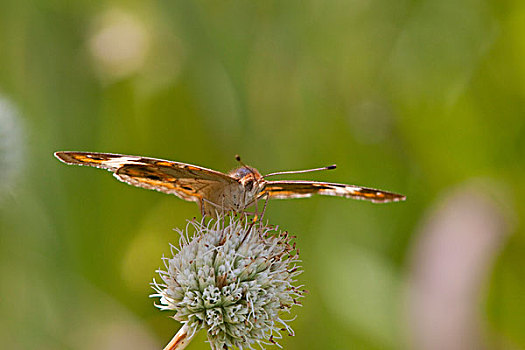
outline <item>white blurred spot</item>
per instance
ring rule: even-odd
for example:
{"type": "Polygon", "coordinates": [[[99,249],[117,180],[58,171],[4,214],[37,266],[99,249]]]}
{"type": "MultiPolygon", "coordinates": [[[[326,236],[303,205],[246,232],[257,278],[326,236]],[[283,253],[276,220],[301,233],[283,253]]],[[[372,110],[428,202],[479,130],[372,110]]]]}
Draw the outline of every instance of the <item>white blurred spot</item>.
{"type": "Polygon", "coordinates": [[[147,56],[150,44],[150,37],[144,23],[131,15],[120,10],[114,9],[107,11],[95,19],[89,41],[89,50],[94,60],[97,70],[102,74],[104,79],[116,79],[128,76],[139,70],[143,65],[147,56]]]}
{"type": "Polygon", "coordinates": [[[0,204],[3,199],[13,187],[23,163],[23,147],[22,130],[19,115],[14,105],[9,101],[0,95],[0,204]]]}
{"type": "Polygon", "coordinates": [[[480,314],[480,302],[481,292],[488,278],[493,261],[498,254],[509,229],[506,221],[506,212],[500,203],[486,193],[494,191],[494,184],[482,186],[476,184],[464,186],[442,199],[430,213],[419,231],[418,239],[412,250],[410,287],[408,295],[409,325],[413,348],[430,350],[447,349],[452,350],[483,349],[483,320],[480,314]]]}

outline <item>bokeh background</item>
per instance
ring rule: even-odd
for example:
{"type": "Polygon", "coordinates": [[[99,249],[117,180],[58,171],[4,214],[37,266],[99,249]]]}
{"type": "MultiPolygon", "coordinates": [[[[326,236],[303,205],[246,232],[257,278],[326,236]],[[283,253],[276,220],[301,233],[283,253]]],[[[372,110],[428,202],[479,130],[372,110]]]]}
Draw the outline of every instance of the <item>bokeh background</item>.
{"type": "MultiPolygon", "coordinates": [[[[310,291],[292,324],[297,334],[280,342],[287,349],[525,349],[525,180],[525,3],[521,0],[426,0],[188,1],[184,0],[130,1],[0,0],[0,337],[3,349],[161,349],[180,326],[152,304],[150,284],[162,257],[179,238],[172,228],[185,226],[187,219],[199,214],[197,206],[165,194],[124,186],[102,170],[65,166],[51,156],[56,150],[82,150],[142,155],[181,161],[226,171],[236,167],[235,153],[264,173],[338,163],[338,170],[294,177],[366,185],[407,194],[407,202],[381,205],[329,197],[270,202],[265,218],[296,235],[305,269],[300,281],[310,291]]],[[[188,349],[208,349],[203,332],[188,349]]]]}

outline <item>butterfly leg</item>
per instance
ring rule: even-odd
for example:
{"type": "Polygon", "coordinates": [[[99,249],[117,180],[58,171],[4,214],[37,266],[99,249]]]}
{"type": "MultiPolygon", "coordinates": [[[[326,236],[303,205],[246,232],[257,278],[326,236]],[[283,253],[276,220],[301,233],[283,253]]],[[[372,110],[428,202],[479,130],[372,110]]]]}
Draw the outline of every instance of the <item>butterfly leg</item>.
{"type": "Polygon", "coordinates": [[[212,218],[218,218],[218,216],[224,214],[225,210],[224,207],[217,204],[205,198],[203,198],[199,201],[202,202],[201,212],[203,212],[203,216],[206,215],[210,216],[212,218]]]}
{"type": "Polygon", "coordinates": [[[264,216],[266,210],[269,197],[268,193],[267,193],[262,197],[264,200],[264,204],[261,217],[261,222],[262,224],[262,219],[264,216]]]}
{"type": "Polygon", "coordinates": [[[267,206],[268,198],[269,198],[268,194],[266,194],[261,197],[257,199],[254,200],[255,211],[253,212],[254,217],[253,219],[254,223],[259,220],[262,224],[262,220],[265,214],[265,213],[267,206]],[[264,199],[264,205],[262,211],[259,216],[258,201],[262,199],[264,199]]]}
{"type": "Polygon", "coordinates": [[[202,197],[198,202],[201,214],[201,215],[204,219],[205,216],[205,213],[203,199],[202,197]]]}
{"type": "Polygon", "coordinates": [[[253,220],[255,223],[258,219],[259,212],[258,207],[258,201],[259,200],[255,199],[254,204],[255,208],[254,212],[254,216],[253,220]]]}

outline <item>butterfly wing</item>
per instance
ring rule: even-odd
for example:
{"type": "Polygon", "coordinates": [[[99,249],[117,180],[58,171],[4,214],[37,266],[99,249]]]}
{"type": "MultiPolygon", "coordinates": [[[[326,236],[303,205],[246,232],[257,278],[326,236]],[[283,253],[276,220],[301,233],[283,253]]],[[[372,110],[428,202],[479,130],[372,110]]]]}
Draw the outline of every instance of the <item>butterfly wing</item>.
{"type": "Polygon", "coordinates": [[[209,169],[189,164],[146,157],[105,153],[83,152],[56,152],[55,156],[64,163],[97,167],[113,172],[115,177],[119,180],[134,186],[155,190],[165,193],[173,194],[185,200],[200,202],[205,195],[216,188],[221,188],[226,185],[238,183],[235,179],[223,173],[209,169]]]}
{"type": "Polygon", "coordinates": [[[259,195],[259,198],[266,196],[270,198],[284,199],[293,198],[301,198],[310,197],[316,194],[322,195],[337,196],[356,199],[365,200],[373,202],[380,203],[405,200],[406,196],[381,190],[345,184],[331,183],[308,181],[300,181],[286,180],[284,181],[267,181],[264,188],[259,195]]]}

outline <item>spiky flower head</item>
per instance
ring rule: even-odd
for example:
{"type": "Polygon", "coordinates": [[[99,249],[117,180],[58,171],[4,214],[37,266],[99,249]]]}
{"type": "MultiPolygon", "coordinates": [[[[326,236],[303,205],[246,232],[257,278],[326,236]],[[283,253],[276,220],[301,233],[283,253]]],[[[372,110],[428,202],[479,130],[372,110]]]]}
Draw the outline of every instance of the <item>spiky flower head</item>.
{"type": "Polygon", "coordinates": [[[164,283],[153,282],[153,287],[157,293],[151,296],[160,297],[160,304],[155,305],[163,310],[171,310],[175,312],[173,318],[182,323],[183,327],[167,349],[182,349],[195,333],[201,329],[205,329],[212,349],[226,349],[234,347],[241,349],[253,349],[252,345],[257,344],[261,346],[275,343],[283,331],[293,336],[293,330],[281,316],[283,312],[289,312],[293,305],[299,304],[298,300],[305,292],[295,285],[295,277],[301,273],[297,249],[290,242],[293,237],[275,227],[253,222],[241,217],[225,216],[208,222],[191,220],[185,230],[179,230],[181,237],[179,248],[172,246],[173,258],[163,258],[166,270],[158,272],[164,283]]]}

